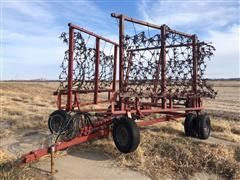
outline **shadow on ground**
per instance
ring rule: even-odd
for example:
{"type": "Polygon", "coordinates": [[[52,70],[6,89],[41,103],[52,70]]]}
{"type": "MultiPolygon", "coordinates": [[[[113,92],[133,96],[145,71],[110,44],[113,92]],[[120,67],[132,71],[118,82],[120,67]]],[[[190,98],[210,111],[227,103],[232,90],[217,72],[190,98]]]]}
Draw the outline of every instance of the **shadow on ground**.
{"type": "Polygon", "coordinates": [[[73,150],[75,151],[69,151],[68,154],[69,155],[81,158],[82,159],[86,159],[96,161],[103,161],[110,160],[112,159],[103,152],[99,151],[90,151],[92,152],[84,151],[80,150],[82,151],[73,150]]]}

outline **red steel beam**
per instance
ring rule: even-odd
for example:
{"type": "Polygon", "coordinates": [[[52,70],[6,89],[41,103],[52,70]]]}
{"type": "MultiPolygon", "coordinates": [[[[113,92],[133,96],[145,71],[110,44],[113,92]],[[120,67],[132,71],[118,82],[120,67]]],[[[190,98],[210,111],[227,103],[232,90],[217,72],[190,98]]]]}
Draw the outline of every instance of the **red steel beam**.
{"type": "Polygon", "coordinates": [[[61,105],[62,107],[61,102],[61,94],[58,94],[57,97],[57,108],[60,109],[61,109],[61,105]]]}
{"type": "Polygon", "coordinates": [[[73,60],[74,56],[73,58],[74,48],[74,31],[73,26],[72,28],[69,24],[69,54],[68,71],[68,82],[67,103],[67,111],[71,111],[72,109],[72,94],[73,78],[73,60]]]}
{"type": "MultiPolygon", "coordinates": [[[[78,105],[82,106],[93,105],[95,104],[91,102],[86,102],[85,103],[81,103],[78,105]]],[[[108,100],[104,100],[96,102],[99,104],[103,103],[107,103],[111,101],[108,100]]]]}
{"type": "Polygon", "coordinates": [[[97,104],[98,100],[98,92],[99,76],[99,72],[100,56],[100,40],[97,36],[96,38],[96,52],[95,59],[96,57],[95,62],[95,75],[94,90],[94,104],[97,104]]]}
{"type": "MultiPolygon", "coordinates": [[[[153,81],[153,85],[154,85],[153,89],[154,97],[152,98],[152,102],[153,104],[157,104],[157,100],[156,93],[157,88],[160,82],[158,81],[160,81],[159,77],[162,64],[161,65],[162,59],[161,52],[158,60],[157,67],[155,74],[155,79],[153,81]]],[[[145,47],[144,49],[146,49],[145,47]]]]}
{"type": "Polygon", "coordinates": [[[113,13],[111,13],[111,16],[117,18],[121,19],[122,16],[124,16],[124,20],[131,22],[132,22],[142,25],[158,29],[162,28],[161,27],[161,26],[150,23],[140,20],[133,18],[128,17],[125,15],[113,13]]]}
{"type": "MultiPolygon", "coordinates": [[[[124,16],[122,15],[118,18],[120,18],[119,23],[119,91],[122,92],[124,76],[124,68],[123,70],[124,62],[124,46],[123,48],[124,44],[124,16]]],[[[121,110],[125,109],[124,108],[122,100],[122,97],[121,99],[119,95],[119,101],[121,106],[121,110]]]]}
{"type": "MultiPolygon", "coordinates": [[[[66,142],[62,142],[54,146],[55,150],[56,151],[63,150],[71,146],[81,143],[86,142],[97,137],[107,137],[109,134],[109,129],[104,129],[106,130],[100,130],[95,133],[85,136],[78,136],[71,140],[66,142]]],[[[23,163],[29,163],[35,160],[37,160],[41,158],[41,157],[49,154],[49,148],[45,148],[34,151],[31,151],[31,152],[23,156],[23,163]]]]}
{"type": "Polygon", "coordinates": [[[99,35],[85,29],[71,23],[67,24],[70,25],[68,26],[78,30],[90,35],[91,35],[107,42],[115,45],[119,45],[115,42],[114,42],[111,40],[99,35]]]}
{"type": "MultiPolygon", "coordinates": [[[[145,114],[146,113],[163,113],[167,112],[171,113],[169,112],[182,111],[199,111],[205,109],[202,107],[197,107],[195,108],[167,108],[163,109],[161,108],[149,109],[141,110],[141,113],[145,114]]],[[[124,111],[120,110],[122,111],[115,111],[111,114],[116,115],[122,115],[126,114],[126,111],[122,110],[124,111]]],[[[136,113],[138,111],[134,110],[129,111],[132,113],[136,113]]]]}
{"type": "MultiPolygon", "coordinates": [[[[152,28],[161,29],[161,26],[157,25],[144,21],[133,18],[128,17],[125,15],[113,13],[111,13],[111,15],[112,17],[120,19],[122,15],[123,17],[124,15],[124,19],[127,21],[142,25],[147,26],[152,28]]],[[[191,38],[192,35],[190,34],[184,33],[179,31],[173,30],[169,28],[165,29],[169,32],[170,32],[181,35],[187,37],[191,38]]]]}
{"type": "Polygon", "coordinates": [[[193,35],[182,32],[178,31],[168,28],[167,27],[166,31],[177,34],[183,36],[188,37],[186,38],[191,38],[192,36],[193,35]]]}
{"type": "Polygon", "coordinates": [[[124,17],[122,16],[120,17],[119,26],[119,88],[120,92],[122,90],[123,74],[123,67],[124,63],[123,65],[124,59],[124,46],[123,48],[124,42],[124,17]]]}
{"type": "Polygon", "coordinates": [[[137,122],[137,125],[140,126],[146,126],[153,125],[158,123],[173,120],[171,119],[178,120],[178,118],[185,117],[185,113],[179,113],[169,112],[169,114],[167,114],[163,117],[149,120],[145,120],[144,122],[144,120],[137,122]]]}
{"type": "Polygon", "coordinates": [[[166,96],[165,98],[166,90],[166,85],[167,87],[166,80],[166,51],[165,44],[166,38],[165,40],[166,36],[166,27],[164,24],[161,28],[161,50],[160,54],[161,58],[161,91],[162,89],[161,94],[163,95],[162,102],[162,108],[165,109],[166,107],[166,96]]]}
{"type": "Polygon", "coordinates": [[[114,45],[114,61],[113,76],[113,84],[112,89],[114,93],[116,90],[116,81],[117,67],[117,60],[118,50],[118,46],[116,45],[114,45]]]}
{"type": "Polygon", "coordinates": [[[140,127],[153,125],[161,122],[167,121],[169,120],[165,117],[164,117],[162,118],[161,118],[150,120],[143,121],[137,122],[137,125],[140,126],[140,127]]]}
{"type": "MultiPolygon", "coordinates": [[[[197,44],[196,46],[197,41],[197,37],[198,36],[194,35],[192,37],[192,52],[193,66],[193,70],[192,81],[193,79],[192,86],[193,92],[196,96],[197,94],[197,73],[198,69],[197,64],[198,64],[197,59],[198,61],[197,56],[197,44]]],[[[197,98],[194,98],[194,107],[197,107],[197,98]]]]}
{"type": "MultiPolygon", "coordinates": [[[[75,89],[77,90],[72,90],[72,93],[94,93],[94,89],[92,90],[79,90],[75,89]]],[[[53,95],[58,95],[59,94],[63,95],[67,95],[68,91],[64,90],[59,90],[61,91],[57,91],[53,92],[53,95]]],[[[110,92],[113,90],[111,89],[98,89],[98,91],[99,93],[104,92],[110,92]]]]}

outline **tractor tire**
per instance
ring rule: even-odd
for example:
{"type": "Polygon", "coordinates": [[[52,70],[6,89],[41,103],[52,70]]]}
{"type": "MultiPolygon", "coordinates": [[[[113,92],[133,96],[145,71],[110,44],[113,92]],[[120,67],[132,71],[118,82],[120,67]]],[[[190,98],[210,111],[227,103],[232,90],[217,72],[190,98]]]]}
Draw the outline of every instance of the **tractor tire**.
{"type": "Polygon", "coordinates": [[[119,151],[123,153],[128,153],[132,152],[136,150],[140,142],[140,133],[136,123],[131,119],[130,119],[127,117],[121,117],[120,119],[116,119],[114,120],[113,129],[113,139],[116,146],[119,151]]]}
{"type": "Polygon", "coordinates": [[[206,114],[202,114],[198,116],[198,137],[201,139],[208,139],[210,135],[211,129],[211,124],[210,117],[206,114]]]}
{"type": "Polygon", "coordinates": [[[54,133],[58,134],[60,131],[62,125],[66,122],[67,118],[67,112],[63,110],[58,110],[54,111],[54,112],[50,114],[48,121],[48,127],[50,131],[53,134],[54,133]]]}
{"type": "Polygon", "coordinates": [[[188,113],[185,118],[184,125],[184,129],[186,137],[187,136],[196,137],[197,135],[197,117],[196,115],[192,113],[188,113]]]}

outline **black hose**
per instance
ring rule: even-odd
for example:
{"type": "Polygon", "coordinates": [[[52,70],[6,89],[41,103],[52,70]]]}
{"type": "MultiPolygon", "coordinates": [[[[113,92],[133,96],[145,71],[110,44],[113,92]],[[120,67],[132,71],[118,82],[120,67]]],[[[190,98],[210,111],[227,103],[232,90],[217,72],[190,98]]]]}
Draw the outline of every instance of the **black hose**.
{"type": "Polygon", "coordinates": [[[67,123],[62,123],[59,128],[60,129],[58,133],[56,138],[55,143],[57,142],[60,136],[61,136],[61,139],[65,141],[68,141],[72,139],[76,136],[77,136],[80,130],[79,124],[80,122],[80,116],[83,115],[84,115],[84,119],[81,121],[85,121],[83,126],[87,126],[92,125],[90,126],[94,127],[94,125],[91,119],[91,115],[89,113],[85,112],[76,112],[74,115],[68,114],[67,121],[64,121],[67,123]],[[72,126],[71,124],[72,122],[72,126]]]}

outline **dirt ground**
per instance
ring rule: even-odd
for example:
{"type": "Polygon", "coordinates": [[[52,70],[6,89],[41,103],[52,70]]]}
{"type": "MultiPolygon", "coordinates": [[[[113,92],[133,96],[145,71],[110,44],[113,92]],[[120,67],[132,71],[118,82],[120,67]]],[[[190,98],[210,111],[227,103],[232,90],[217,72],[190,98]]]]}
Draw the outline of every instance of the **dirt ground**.
{"type": "MultiPolygon", "coordinates": [[[[127,155],[119,153],[115,147],[111,138],[96,140],[76,146],[65,151],[64,155],[60,153],[57,159],[56,166],[59,171],[56,175],[57,180],[62,178],[61,173],[67,170],[61,165],[65,162],[73,162],[74,167],[80,167],[89,163],[86,167],[95,168],[103,167],[103,171],[96,171],[98,176],[102,172],[108,171],[111,166],[117,169],[124,168],[118,172],[120,179],[130,179],[130,176],[134,176],[133,180],[137,178],[166,179],[240,179],[240,81],[217,81],[213,83],[215,88],[218,92],[218,96],[213,100],[205,99],[204,104],[206,111],[212,116],[212,132],[211,137],[206,142],[195,138],[188,138],[184,136],[182,122],[168,122],[146,128],[141,128],[141,141],[140,145],[136,151],[127,155]],[[99,161],[92,158],[93,157],[98,158],[109,157],[104,160],[99,161]],[[76,155],[83,156],[87,154],[88,158],[78,157],[76,155]],[[95,162],[100,164],[95,165],[95,162]]],[[[31,165],[20,168],[15,166],[17,158],[21,157],[22,154],[34,149],[41,147],[46,146],[50,143],[50,138],[47,128],[47,120],[50,113],[55,110],[55,97],[51,94],[57,88],[57,83],[44,82],[40,83],[26,83],[20,82],[16,83],[12,82],[11,83],[1,82],[0,87],[1,102],[0,137],[1,146],[0,149],[0,179],[48,179],[49,177],[46,173],[49,163],[49,158],[44,158],[38,162],[31,165]]],[[[83,174],[79,169],[79,174],[71,178],[73,179],[84,179],[83,174]]],[[[106,176],[102,175],[103,180],[111,176],[106,172],[106,176]]],[[[100,175],[93,179],[101,179],[100,175]]],[[[71,163],[67,164],[71,169],[71,163]]],[[[83,170],[82,172],[88,172],[87,170],[83,170]]],[[[86,96],[85,99],[91,98],[86,96]]],[[[90,174],[89,178],[92,179],[90,174]]]]}

